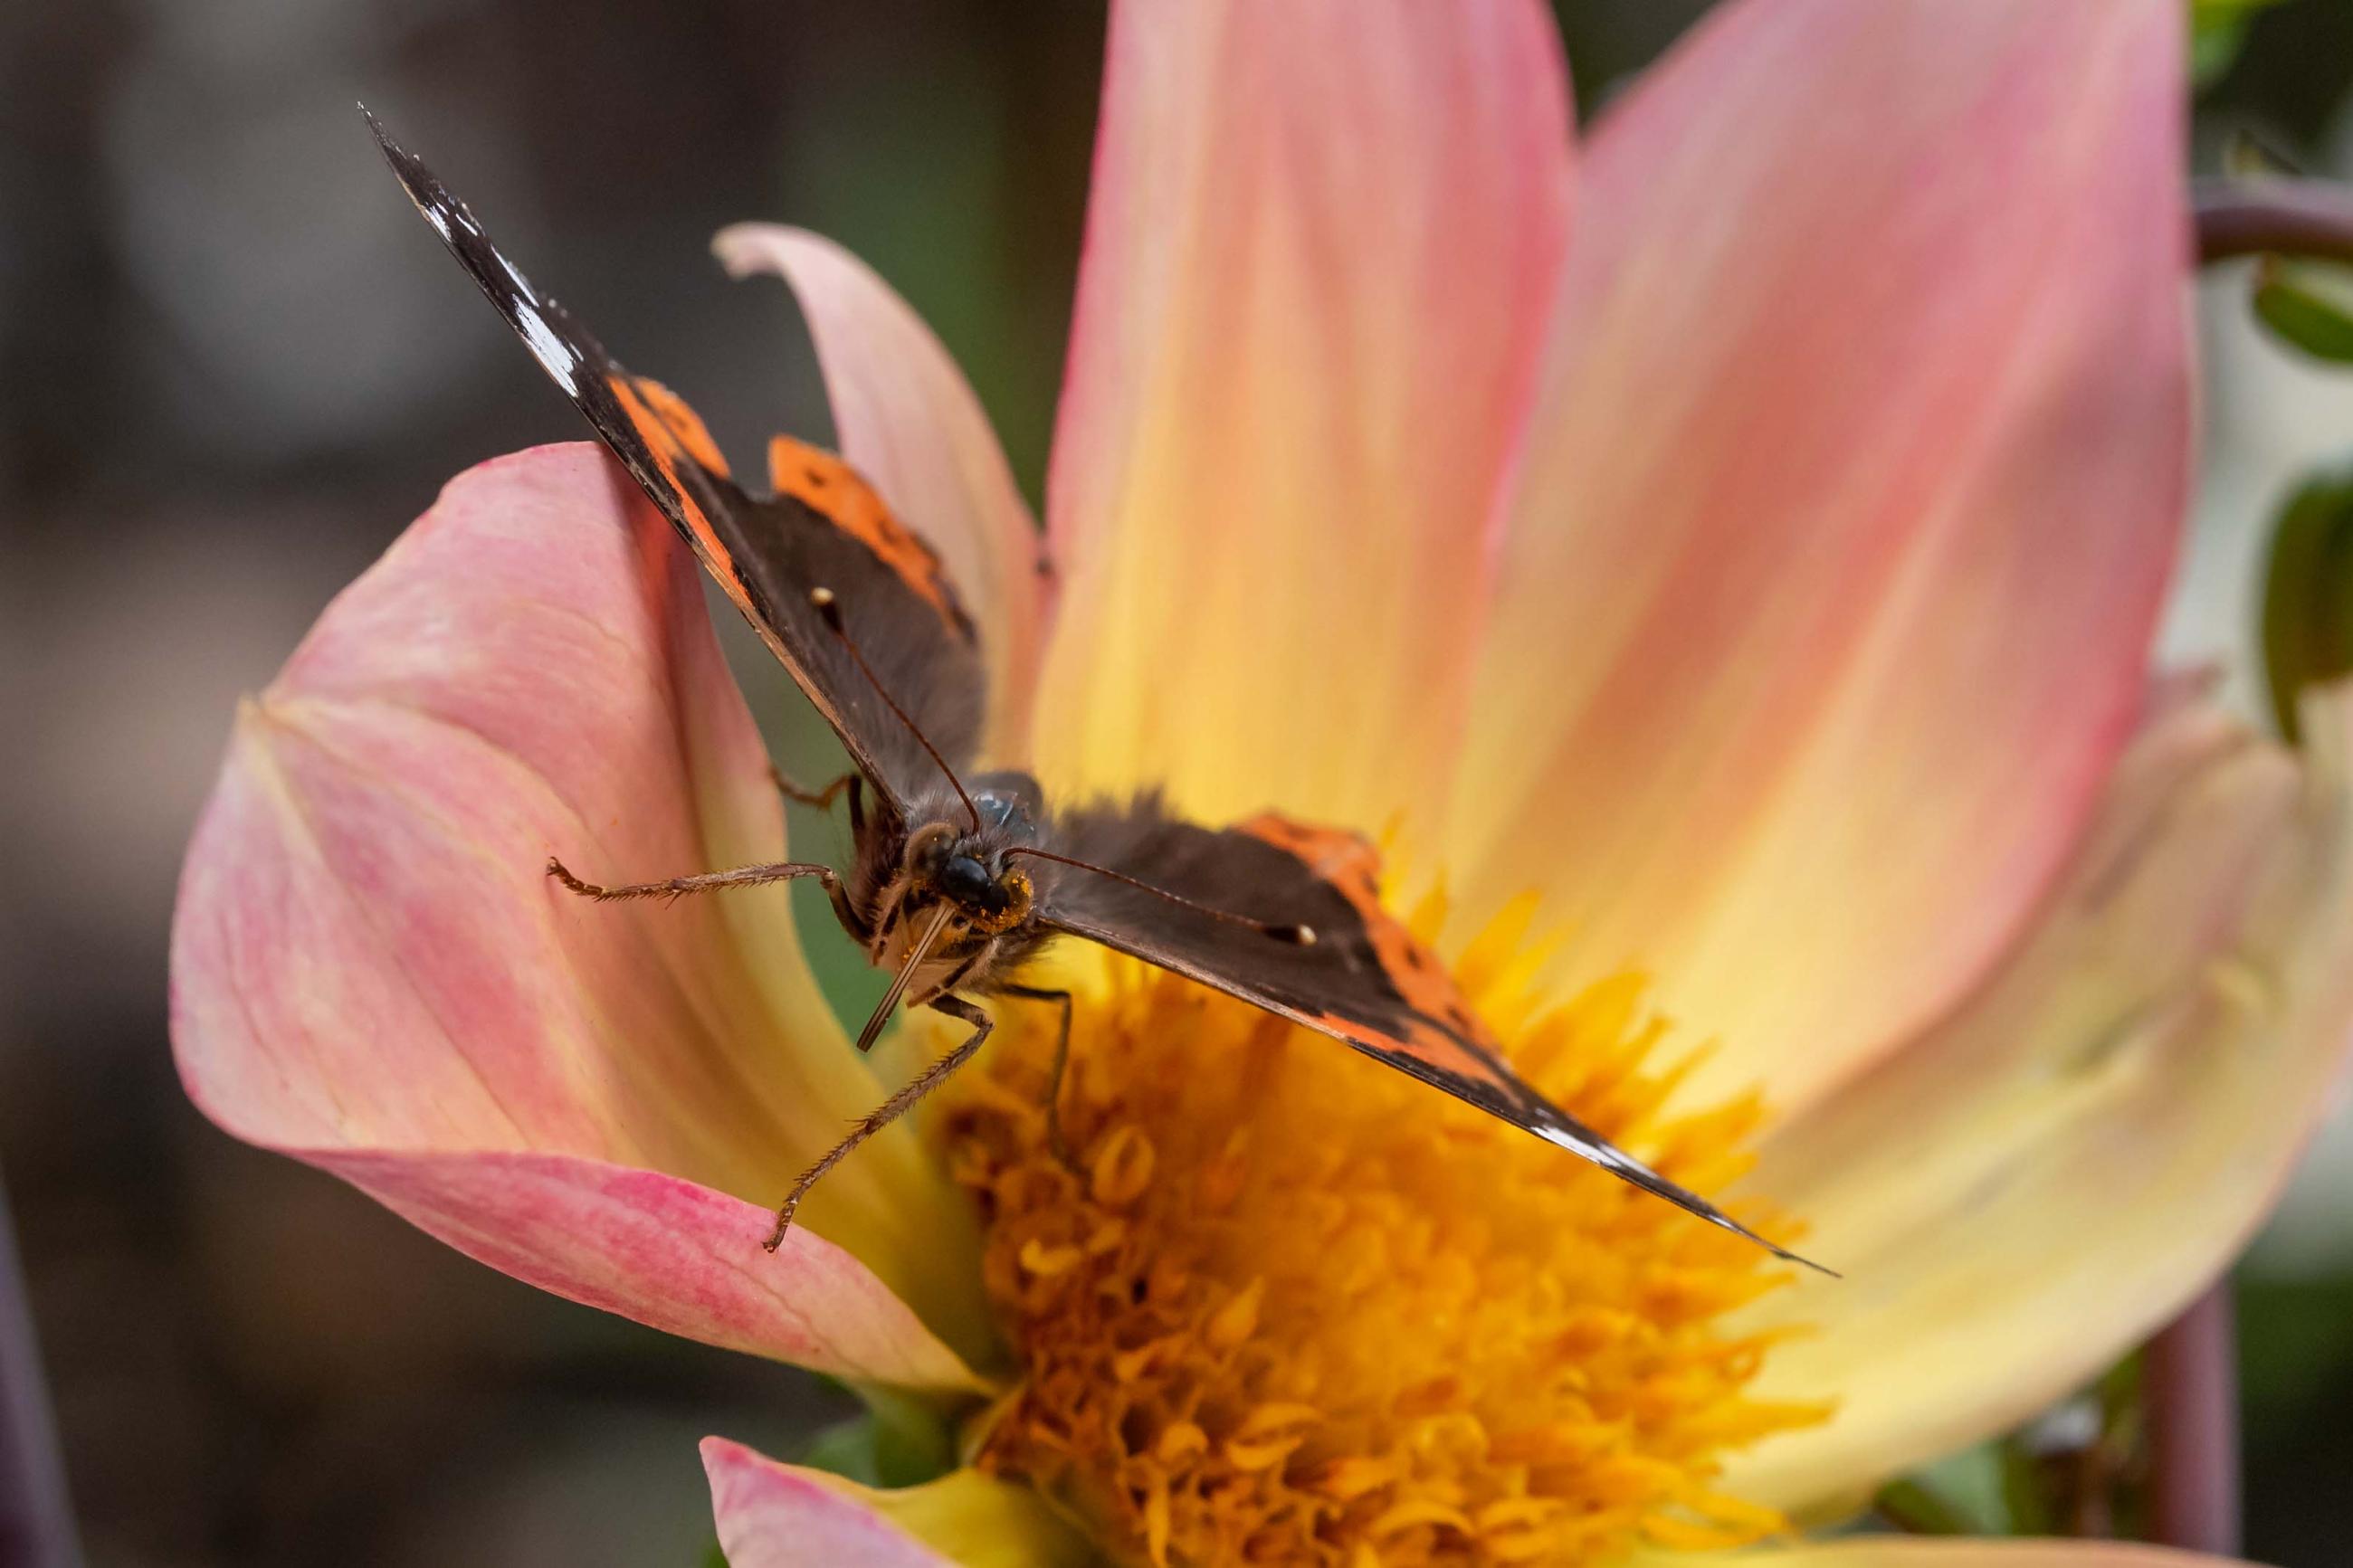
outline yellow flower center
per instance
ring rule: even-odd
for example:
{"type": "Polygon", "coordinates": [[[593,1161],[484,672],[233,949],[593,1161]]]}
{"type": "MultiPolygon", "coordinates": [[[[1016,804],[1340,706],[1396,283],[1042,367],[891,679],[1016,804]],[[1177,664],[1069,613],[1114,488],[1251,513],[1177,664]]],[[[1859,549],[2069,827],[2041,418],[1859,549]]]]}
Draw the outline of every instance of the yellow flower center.
{"type": "MultiPolygon", "coordinates": [[[[979,1463],[1057,1496],[1124,1560],[1169,1565],[1594,1563],[1641,1542],[1693,1547],[1744,1543],[1785,1527],[1779,1516],[1712,1489],[1721,1454],[1822,1413],[1746,1397],[1767,1337],[1726,1331],[1722,1318],[1788,1277],[1767,1253],[1316,1034],[1137,963],[1086,953],[1073,962],[1077,1002],[1062,1112],[1069,1163],[1051,1147],[1042,1105],[1057,1023],[1053,1008],[1000,1006],[1000,1033],[934,1121],[955,1175],[977,1194],[987,1230],[984,1279],[1014,1348],[1022,1380],[980,1436],[979,1463]]],[[[1737,1175],[1758,1110],[1752,1100],[1669,1119],[1662,1105],[1677,1075],[1635,980],[1610,982],[1549,1011],[1530,1007],[1521,910],[1472,944],[1457,977],[1531,1080],[1599,1130],[1703,1193],[1737,1175]]]]}

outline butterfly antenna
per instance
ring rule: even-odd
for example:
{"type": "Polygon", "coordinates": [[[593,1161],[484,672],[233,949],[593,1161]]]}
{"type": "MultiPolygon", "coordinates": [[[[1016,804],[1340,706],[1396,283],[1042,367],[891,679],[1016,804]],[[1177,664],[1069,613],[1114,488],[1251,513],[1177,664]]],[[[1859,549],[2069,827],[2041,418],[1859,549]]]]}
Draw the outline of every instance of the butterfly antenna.
{"type": "Polygon", "coordinates": [[[1314,928],[1305,924],[1269,922],[1216,909],[1103,866],[1035,847],[1016,847],[1005,851],[1004,858],[1008,861],[1016,856],[1027,856],[1091,872],[1219,921],[1250,928],[1267,936],[1302,947],[1314,945],[1318,938],[1314,928]]]}
{"type": "Polygon", "coordinates": [[[847,632],[838,598],[829,588],[821,585],[811,588],[808,598],[830,632],[838,638],[878,695],[944,773],[960,799],[970,818],[973,830],[977,833],[982,825],[981,813],[955,773],[909,715],[892,697],[847,632]]]}

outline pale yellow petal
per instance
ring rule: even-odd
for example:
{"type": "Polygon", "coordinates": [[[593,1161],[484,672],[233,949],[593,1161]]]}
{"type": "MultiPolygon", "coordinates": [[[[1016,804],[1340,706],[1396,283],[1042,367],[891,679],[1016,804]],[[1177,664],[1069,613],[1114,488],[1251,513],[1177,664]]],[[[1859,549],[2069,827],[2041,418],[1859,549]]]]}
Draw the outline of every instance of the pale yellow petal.
{"type": "Polygon", "coordinates": [[[1049,487],[1050,531],[1062,581],[1041,687],[1037,758],[1050,786],[1116,791],[1163,783],[1187,812],[1222,821],[1267,806],[1377,829],[1399,807],[1427,805],[1446,773],[1491,561],[1485,524],[1515,437],[1567,231],[1570,133],[1565,73],[1549,14],[1531,0],[1127,0],[1114,7],[1081,283],[1049,487]]]}
{"type": "Polygon", "coordinates": [[[2348,692],[2310,703],[2311,756],[2298,761],[2200,702],[2173,709],[2141,735],[2107,789],[2088,842],[2021,946],[1949,1019],[1769,1137],[1751,1184],[1805,1219],[1805,1249],[1847,1277],[1808,1280],[1759,1304],[1761,1319],[1810,1324],[1810,1333],[1768,1357],[1759,1394],[1838,1400],[1826,1426],[1771,1439],[1733,1465],[1727,1487],[1799,1511],[2010,1426],[2080,1384],[2166,1321],[2228,1264],[2269,1208],[2341,1074],[2353,1017],[2353,823],[2346,773],[2348,692]]]}
{"type": "Polygon", "coordinates": [[[2132,724],[2189,483],[2190,384],[2179,0],[1757,0],[1722,6],[1602,116],[1584,156],[1576,236],[1507,530],[1445,864],[1467,926],[1533,887],[1567,933],[1569,981],[1643,966],[1683,1027],[1722,1043],[1691,1081],[1699,1099],[1764,1084],[1785,1107],[1818,1092],[1947,1008],[2000,954],[2062,863],[2132,724]]]}

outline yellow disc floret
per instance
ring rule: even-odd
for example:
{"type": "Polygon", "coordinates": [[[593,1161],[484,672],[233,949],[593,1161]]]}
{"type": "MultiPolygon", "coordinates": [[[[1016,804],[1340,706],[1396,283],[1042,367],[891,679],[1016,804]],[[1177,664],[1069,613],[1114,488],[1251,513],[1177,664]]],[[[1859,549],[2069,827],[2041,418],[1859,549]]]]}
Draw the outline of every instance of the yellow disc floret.
{"type": "MultiPolygon", "coordinates": [[[[1722,1317],[1788,1277],[1769,1255],[1328,1039],[1137,963],[1087,958],[1081,977],[1062,1114],[1067,1159],[1052,1148],[1042,1108],[1055,1021],[1004,1008],[1005,1029],[933,1124],[988,1225],[985,1274],[1022,1380],[977,1436],[979,1463],[1056,1496],[1125,1560],[1164,1565],[1598,1564],[1635,1544],[1736,1544],[1782,1529],[1778,1516],[1712,1489],[1720,1455],[1822,1412],[1748,1399],[1743,1392],[1769,1344],[1721,1328],[1722,1317]]],[[[1461,959],[1457,976],[1528,1077],[1597,1129],[1703,1193],[1737,1175],[1757,1109],[1751,1101],[1668,1118],[1662,1108],[1675,1075],[1635,980],[1614,981],[1532,1016],[1516,948],[1524,919],[1503,921],[1461,959]]]]}

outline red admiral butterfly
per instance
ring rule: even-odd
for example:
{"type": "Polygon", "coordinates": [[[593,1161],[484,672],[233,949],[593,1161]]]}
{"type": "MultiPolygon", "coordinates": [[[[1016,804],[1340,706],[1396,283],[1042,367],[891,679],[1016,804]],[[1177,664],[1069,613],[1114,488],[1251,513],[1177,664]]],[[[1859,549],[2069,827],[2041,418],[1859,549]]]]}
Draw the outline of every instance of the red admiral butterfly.
{"type": "Polygon", "coordinates": [[[893,980],[856,1042],[868,1050],[898,1005],[925,1006],[970,1025],[971,1034],[878,1108],[791,1186],[765,1246],[780,1246],[801,1197],[824,1173],[975,1055],[994,1026],[972,997],[1003,997],[1060,1007],[1060,1037],[1048,1106],[1050,1126],[1070,1037],[1071,995],[1019,983],[1022,967],[1055,937],[1074,936],[1132,955],[1335,1037],[1789,1259],[1806,1263],[1627,1154],[1551,1103],[1514,1072],[1440,962],[1379,904],[1375,850],[1359,836],[1267,815],[1219,830],[1171,816],[1156,795],[1053,810],[1033,778],[1018,772],[966,773],[978,744],[986,685],[976,629],[935,555],[840,458],[784,436],[770,443],[770,497],[742,489],[697,416],[663,385],[628,373],[496,249],[472,213],[367,115],[387,160],[427,221],[690,546],[839,736],[856,770],[816,793],[779,781],[788,796],[824,807],[845,792],[855,851],[847,868],[790,861],[625,886],[592,885],[551,858],[547,872],[572,891],[598,900],[678,895],[811,877],[821,884],[842,927],[893,980]]]}

